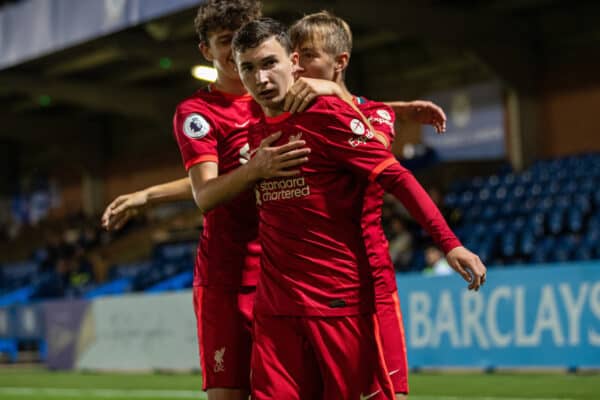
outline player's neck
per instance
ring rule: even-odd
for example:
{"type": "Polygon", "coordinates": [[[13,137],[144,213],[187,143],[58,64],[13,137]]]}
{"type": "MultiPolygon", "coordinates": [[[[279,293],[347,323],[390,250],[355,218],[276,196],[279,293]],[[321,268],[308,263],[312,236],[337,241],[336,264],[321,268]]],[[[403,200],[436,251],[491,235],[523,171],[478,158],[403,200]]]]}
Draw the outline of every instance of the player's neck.
{"type": "Polygon", "coordinates": [[[233,79],[219,75],[213,85],[218,91],[234,95],[243,95],[247,92],[241,81],[238,79],[233,79]]]}
{"type": "Polygon", "coordinates": [[[347,98],[351,98],[352,96],[351,92],[348,89],[343,79],[337,79],[336,82],[342,91],[343,95],[347,98]]]}
{"type": "Polygon", "coordinates": [[[264,113],[267,117],[276,117],[284,113],[283,105],[283,101],[280,105],[268,107],[260,105],[264,113]]]}

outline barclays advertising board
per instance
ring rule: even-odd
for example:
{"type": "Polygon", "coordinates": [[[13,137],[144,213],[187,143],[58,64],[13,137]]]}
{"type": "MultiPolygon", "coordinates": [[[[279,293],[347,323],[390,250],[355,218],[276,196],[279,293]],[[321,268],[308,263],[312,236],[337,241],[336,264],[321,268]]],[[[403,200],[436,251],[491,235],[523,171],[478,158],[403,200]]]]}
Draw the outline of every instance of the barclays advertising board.
{"type": "Polygon", "coordinates": [[[567,367],[600,368],[600,262],[563,265],[536,265],[489,270],[486,286],[477,293],[467,291],[465,282],[457,275],[448,277],[399,276],[397,280],[404,319],[410,367],[567,367]]]}

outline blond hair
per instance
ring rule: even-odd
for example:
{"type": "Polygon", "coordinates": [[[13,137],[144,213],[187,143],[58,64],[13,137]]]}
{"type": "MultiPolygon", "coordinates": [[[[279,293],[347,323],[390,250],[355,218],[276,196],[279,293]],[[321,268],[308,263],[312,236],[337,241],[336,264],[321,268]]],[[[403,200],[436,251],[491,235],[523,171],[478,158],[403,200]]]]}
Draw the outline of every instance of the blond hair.
{"type": "Polygon", "coordinates": [[[352,33],[348,24],[342,19],[327,11],[310,14],[305,16],[293,24],[289,31],[289,35],[293,46],[296,47],[307,41],[312,43],[316,42],[322,45],[324,51],[333,56],[346,52],[350,56],[352,49],[352,33]]]}

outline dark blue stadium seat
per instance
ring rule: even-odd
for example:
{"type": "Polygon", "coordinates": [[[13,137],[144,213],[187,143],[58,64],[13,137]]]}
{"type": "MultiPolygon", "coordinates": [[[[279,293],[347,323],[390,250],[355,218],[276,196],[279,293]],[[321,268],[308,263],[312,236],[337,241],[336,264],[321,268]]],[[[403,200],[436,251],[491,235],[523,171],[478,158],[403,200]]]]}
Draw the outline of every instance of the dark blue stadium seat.
{"type": "Polygon", "coordinates": [[[488,188],[485,187],[480,190],[479,191],[476,198],[476,202],[481,203],[485,203],[491,200],[492,195],[492,191],[488,188]]]}
{"type": "Polygon", "coordinates": [[[496,205],[489,204],[485,206],[481,215],[481,219],[482,218],[486,220],[491,221],[498,219],[499,213],[498,207],[494,206],[496,205]]]}
{"type": "Polygon", "coordinates": [[[572,259],[576,261],[587,261],[596,258],[595,254],[595,250],[594,247],[585,246],[581,246],[579,247],[573,251],[572,255],[572,259]]]}
{"type": "Polygon", "coordinates": [[[512,232],[508,232],[501,236],[501,252],[502,256],[509,258],[514,257],[517,253],[517,235],[512,232]]]}
{"type": "Polygon", "coordinates": [[[552,210],[548,215],[548,231],[553,234],[557,235],[562,232],[565,228],[564,223],[564,212],[561,210],[552,210]]]}
{"type": "Polygon", "coordinates": [[[536,197],[541,195],[543,191],[543,187],[541,183],[537,182],[529,186],[529,187],[527,191],[527,197],[531,198],[532,197],[536,197]]]}
{"type": "Polygon", "coordinates": [[[505,231],[506,227],[506,222],[502,220],[495,220],[497,221],[492,221],[490,232],[493,236],[494,238],[497,237],[505,231]]]}
{"type": "Polygon", "coordinates": [[[497,188],[496,188],[494,192],[493,191],[492,201],[496,202],[497,203],[501,203],[509,199],[512,194],[505,186],[501,186],[497,188]]]}
{"type": "Polygon", "coordinates": [[[474,205],[464,210],[463,218],[467,221],[474,221],[479,219],[483,211],[483,207],[480,205],[474,205]]]}
{"type": "Polygon", "coordinates": [[[525,217],[516,217],[510,221],[509,226],[510,231],[516,234],[518,234],[525,228],[527,221],[525,217]]]}
{"type": "Polygon", "coordinates": [[[470,187],[475,190],[482,188],[485,184],[486,183],[486,179],[482,177],[478,176],[479,177],[474,177],[470,182],[470,187]]]}
{"type": "Polygon", "coordinates": [[[575,194],[573,198],[573,202],[575,206],[575,208],[581,211],[584,215],[589,213],[590,212],[592,208],[590,198],[591,197],[587,194],[583,194],[579,193],[581,194],[575,194]]]}
{"type": "Polygon", "coordinates": [[[534,230],[527,229],[521,234],[520,239],[519,250],[521,254],[528,256],[532,255],[536,247],[536,236],[534,230]]]}
{"type": "Polygon", "coordinates": [[[501,184],[506,187],[511,187],[517,183],[517,176],[513,173],[506,173],[501,180],[501,184]]]}
{"type": "Polygon", "coordinates": [[[512,191],[510,194],[513,200],[519,201],[522,200],[525,196],[527,192],[526,187],[523,185],[516,185],[518,186],[514,186],[512,191]]]}
{"type": "Polygon", "coordinates": [[[574,232],[576,233],[580,232],[583,228],[583,213],[577,209],[573,209],[568,212],[567,217],[567,227],[570,232],[574,232]]]}
{"type": "Polygon", "coordinates": [[[162,269],[160,268],[160,264],[154,264],[154,263],[141,270],[133,277],[132,282],[132,291],[142,291],[160,281],[163,277],[162,269]]]}
{"type": "Polygon", "coordinates": [[[501,178],[497,175],[490,175],[485,181],[483,187],[488,189],[493,190],[498,187],[501,183],[501,178]]]}
{"type": "Polygon", "coordinates": [[[593,196],[593,200],[594,204],[597,209],[600,208],[600,190],[596,190],[593,196]]]}
{"type": "Polygon", "coordinates": [[[518,204],[520,204],[520,211],[526,215],[530,215],[536,212],[539,201],[534,198],[528,198],[524,201],[522,201],[518,204]]]}
{"type": "Polygon", "coordinates": [[[595,190],[598,186],[596,183],[594,178],[586,175],[582,179],[579,184],[577,190],[577,192],[582,193],[591,193],[595,191],[595,190]]]}
{"type": "Polygon", "coordinates": [[[520,209],[517,202],[515,201],[507,201],[502,204],[500,208],[499,215],[503,218],[510,218],[520,213],[520,209]]]}
{"type": "Polygon", "coordinates": [[[476,222],[473,226],[473,231],[478,237],[482,237],[487,233],[488,229],[487,225],[485,223],[481,222],[477,223],[476,222]]]}
{"type": "Polygon", "coordinates": [[[449,208],[452,209],[456,207],[458,203],[459,198],[457,194],[453,192],[451,192],[444,197],[444,205],[449,208]]]}
{"type": "Polygon", "coordinates": [[[574,194],[578,192],[579,192],[579,186],[577,182],[573,180],[571,180],[560,186],[560,193],[565,194],[574,194]]]}
{"type": "Polygon", "coordinates": [[[483,238],[479,245],[477,254],[484,263],[484,264],[488,264],[492,259],[493,254],[494,256],[495,244],[495,240],[492,238],[483,238]]]}
{"type": "Polygon", "coordinates": [[[531,171],[524,171],[523,173],[519,174],[516,178],[515,183],[519,185],[524,185],[528,186],[532,181],[533,177],[533,175],[531,171]]]}
{"type": "Polygon", "coordinates": [[[552,261],[551,253],[556,243],[556,239],[552,236],[548,236],[541,239],[534,251],[530,260],[535,263],[542,263],[552,261]]]}
{"type": "Polygon", "coordinates": [[[197,242],[183,242],[167,243],[161,244],[155,247],[154,252],[154,258],[156,258],[169,261],[194,257],[195,249],[196,251],[197,242]]]}
{"type": "Polygon", "coordinates": [[[187,271],[164,280],[146,289],[146,293],[161,293],[165,291],[175,290],[179,290],[191,287],[193,279],[193,271],[187,271]]]}
{"type": "Polygon", "coordinates": [[[565,234],[567,235],[562,235],[557,238],[553,247],[550,252],[550,261],[557,262],[563,262],[568,261],[574,257],[574,253],[579,245],[580,240],[577,235],[569,234],[565,234]]]}
{"type": "Polygon", "coordinates": [[[566,210],[571,207],[573,206],[573,204],[571,196],[567,195],[559,195],[554,198],[553,202],[554,208],[562,210],[566,210]]]}
{"type": "Polygon", "coordinates": [[[139,271],[147,270],[151,265],[151,261],[147,260],[128,264],[122,264],[114,265],[110,268],[109,273],[109,279],[112,280],[122,278],[133,278],[141,272],[139,271]]]}
{"type": "Polygon", "coordinates": [[[555,204],[555,203],[552,196],[544,196],[546,197],[541,197],[537,203],[536,204],[536,211],[545,213],[550,211],[554,208],[555,204]]]}
{"type": "Polygon", "coordinates": [[[462,192],[458,201],[458,202],[457,206],[463,210],[470,206],[473,202],[474,197],[474,193],[469,190],[465,190],[467,191],[462,192]]]}
{"type": "Polygon", "coordinates": [[[591,247],[589,248],[599,247],[600,239],[600,229],[591,227],[593,228],[590,229],[583,235],[581,243],[583,247],[591,247]]]}

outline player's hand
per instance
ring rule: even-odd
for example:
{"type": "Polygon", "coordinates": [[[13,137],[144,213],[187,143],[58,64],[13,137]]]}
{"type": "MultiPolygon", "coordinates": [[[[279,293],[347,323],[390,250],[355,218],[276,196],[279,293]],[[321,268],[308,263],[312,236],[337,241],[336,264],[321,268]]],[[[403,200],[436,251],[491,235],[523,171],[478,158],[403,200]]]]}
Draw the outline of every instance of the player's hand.
{"type": "Polygon", "coordinates": [[[299,139],[291,140],[290,142],[280,146],[272,146],[273,143],[281,137],[281,132],[277,132],[262,140],[261,145],[252,153],[252,157],[247,165],[251,175],[251,180],[266,179],[276,177],[284,177],[296,175],[300,173],[300,169],[290,169],[301,165],[307,162],[310,149],[305,147],[306,141],[299,139]]]}
{"type": "Polygon", "coordinates": [[[284,103],[284,111],[289,111],[290,113],[301,112],[318,96],[329,95],[336,95],[340,96],[341,90],[338,84],[332,81],[302,77],[296,80],[286,95],[284,103]]]}
{"type": "Polygon", "coordinates": [[[451,250],[446,256],[446,258],[450,266],[462,276],[469,284],[468,289],[477,291],[486,282],[486,268],[483,264],[478,256],[464,247],[460,246],[451,250]]]}
{"type": "Polygon", "coordinates": [[[441,107],[429,101],[418,100],[405,103],[401,106],[402,110],[396,110],[392,103],[392,107],[397,114],[404,116],[405,119],[423,124],[432,125],[436,130],[440,134],[445,132],[447,119],[445,114],[441,107]]]}
{"type": "Polygon", "coordinates": [[[142,191],[132,193],[119,196],[108,205],[103,214],[101,221],[104,228],[109,231],[121,229],[127,221],[139,214],[147,204],[147,194],[143,191],[142,191]]]}

